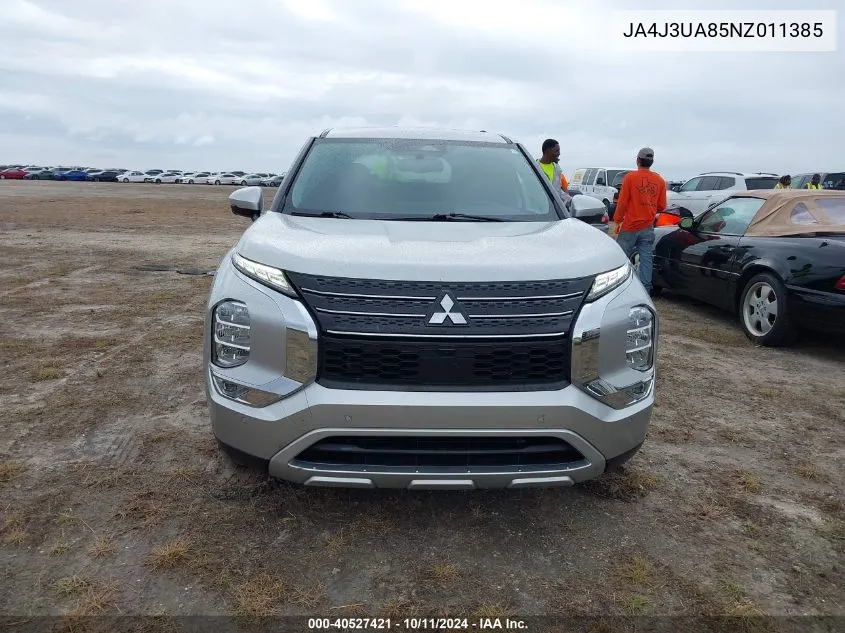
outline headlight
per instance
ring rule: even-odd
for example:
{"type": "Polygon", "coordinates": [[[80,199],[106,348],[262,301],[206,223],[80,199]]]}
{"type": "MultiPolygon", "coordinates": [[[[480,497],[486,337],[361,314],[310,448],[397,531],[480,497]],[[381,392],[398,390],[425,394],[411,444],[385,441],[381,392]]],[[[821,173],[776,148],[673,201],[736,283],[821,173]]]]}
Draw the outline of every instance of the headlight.
{"type": "Polygon", "coordinates": [[[229,368],[242,365],[248,361],[250,349],[250,319],[248,309],[244,303],[233,301],[224,301],[214,309],[213,330],[213,361],[217,366],[229,368]]]}
{"type": "Polygon", "coordinates": [[[587,296],[585,301],[592,301],[604,295],[623,284],[629,277],[631,273],[631,265],[627,261],[624,265],[616,269],[597,275],[587,296]]]}
{"type": "Polygon", "coordinates": [[[239,271],[257,281],[289,296],[295,297],[296,295],[290,283],[282,270],[249,260],[236,253],[232,255],[232,263],[239,271]]]}
{"type": "Polygon", "coordinates": [[[626,341],[626,358],[628,366],[639,371],[645,371],[653,367],[654,355],[654,316],[650,309],[643,306],[636,306],[630,309],[626,341]]]}

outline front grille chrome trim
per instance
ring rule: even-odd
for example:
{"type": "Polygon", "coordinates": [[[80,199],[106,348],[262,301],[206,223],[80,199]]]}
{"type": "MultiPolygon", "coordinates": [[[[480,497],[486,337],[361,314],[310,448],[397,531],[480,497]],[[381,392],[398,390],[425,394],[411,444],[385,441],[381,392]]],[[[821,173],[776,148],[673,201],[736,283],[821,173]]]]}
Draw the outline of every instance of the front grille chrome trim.
{"type": "Polygon", "coordinates": [[[476,335],[456,334],[403,334],[368,332],[357,332],[349,331],[327,330],[327,334],[360,337],[374,337],[400,339],[407,338],[453,339],[527,339],[563,337],[567,337],[567,332],[558,332],[535,334],[480,334],[476,335]]]}
{"type": "Polygon", "coordinates": [[[574,311],[570,309],[569,311],[548,313],[520,314],[468,314],[468,317],[472,319],[490,319],[527,318],[559,317],[560,317],[573,315],[574,311]]]}
{"type": "Polygon", "coordinates": [[[415,300],[422,301],[433,301],[438,297],[434,296],[418,296],[396,295],[369,294],[353,293],[343,293],[317,290],[303,287],[299,289],[303,293],[325,296],[348,298],[375,299],[415,300]]]}
{"type": "Polygon", "coordinates": [[[584,295],[583,291],[560,295],[545,295],[523,296],[510,296],[504,295],[487,297],[471,296],[460,296],[456,299],[461,302],[484,301],[508,301],[531,300],[544,300],[567,299],[575,298],[584,295]]]}
{"type": "Polygon", "coordinates": [[[356,311],[336,310],[317,307],[315,311],[322,313],[357,316],[389,317],[408,318],[424,318],[428,315],[417,313],[392,313],[376,312],[356,311]]]}

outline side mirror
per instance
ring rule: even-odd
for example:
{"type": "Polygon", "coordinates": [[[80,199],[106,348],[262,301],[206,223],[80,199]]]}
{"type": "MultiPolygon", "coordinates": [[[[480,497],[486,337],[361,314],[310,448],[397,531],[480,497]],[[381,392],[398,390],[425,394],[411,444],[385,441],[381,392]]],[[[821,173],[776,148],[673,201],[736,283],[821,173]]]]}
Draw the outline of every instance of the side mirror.
{"type": "Polygon", "coordinates": [[[688,209],[684,207],[680,207],[678,211],[681,218],[688,218],[693,219],[694,217],[691,211],[688,209]]]}
{"type": "Polygon", "coordinates": [[[229,201],[231,210],[233,214],[249,218],[253,220],[257,219],[261,214],[263,210],[263,192],[260,186],[251,186],[237,189],[229,195],[229,201]]]}
{"type": "Polygon", "coordinates": [[[606,186],[606,182],[602,179],[597,179],[595,185],[598,186],[606,186]]]}
{"type": "Polygon", "coordinates": [[[693,217],[683,217],[678,224],[679,227],[685,230],[692,230],[694,223],[693,217]]]}

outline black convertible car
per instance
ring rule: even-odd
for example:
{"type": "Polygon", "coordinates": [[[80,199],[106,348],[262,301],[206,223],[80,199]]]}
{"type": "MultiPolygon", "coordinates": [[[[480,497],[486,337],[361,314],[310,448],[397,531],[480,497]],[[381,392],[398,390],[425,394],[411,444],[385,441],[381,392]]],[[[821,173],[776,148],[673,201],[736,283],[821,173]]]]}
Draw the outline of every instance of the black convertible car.
{"type": "Polygon", "coordinates": [[[667,289],[731,311],[739,316],[740,323],[748,338],[761,345],[774,346],[789,344],[799,328],[845,332],[845,192],[818,190],[765,190],[738,192],[695,218],[683,217],[678,225],[657,227],[655,231],[653,283],[656,292],[667,289]]]}

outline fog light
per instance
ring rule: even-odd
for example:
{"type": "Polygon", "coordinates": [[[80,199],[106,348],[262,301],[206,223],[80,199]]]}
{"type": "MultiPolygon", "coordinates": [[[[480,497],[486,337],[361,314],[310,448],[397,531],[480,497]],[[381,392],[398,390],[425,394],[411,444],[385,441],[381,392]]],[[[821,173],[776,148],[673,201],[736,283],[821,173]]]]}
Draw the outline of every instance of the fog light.
{"type": "Polygon", "coordinates": [[[244,303],[233,301],[225,301],[217,306],[214,311],[213,338],[213,361],[217,366],[229,368],[242,365],[248,361],[250,349],[250,319],[248,309],[244,303]]]}
{"type": "Polygon", "coordinates": [[[629,321],[626,339],[626,359],[629,367],[639,371],[648,371],[653,365],[654,335],[654,316],[650,309],[643,306],[634,306],[629,313],[629,321]]]}
{"type": "Polygon", "coordinates": [[[264,407],[279,401],[283,397],[277,394],[249,387],[214,374],[212,374],[214,384],[219,394],[228,399],[255,407],[264,407]]]}

